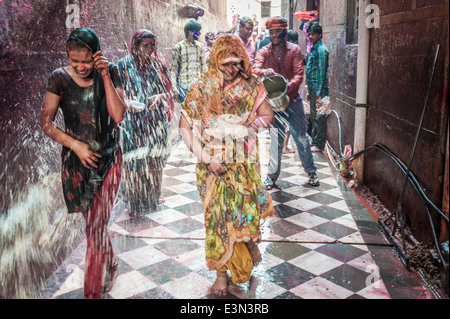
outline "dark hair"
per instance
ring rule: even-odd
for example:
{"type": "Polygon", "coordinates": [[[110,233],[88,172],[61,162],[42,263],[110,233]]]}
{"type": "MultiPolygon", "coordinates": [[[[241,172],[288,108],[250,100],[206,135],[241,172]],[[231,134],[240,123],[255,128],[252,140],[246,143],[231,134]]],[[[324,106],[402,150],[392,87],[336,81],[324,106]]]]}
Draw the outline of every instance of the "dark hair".
{"type": "Polygon", "coordinates": [[[147,38],[152,38],[156,40],[156,36],[152,33],[146,33],[137,40],[137,45],[139,46],[142,41],[147,38]]]}
{"type": "Polygon", "coordinates": [[[245,23],[249,23],[250,24],[253,26],[254,24],[253,20],[250,18],[246,16],[244,16],[244,17],[240,19],[240,25],[245,25],[245,23]]]}
{"type": "Polygon", "coordinates": [[[205,39],[210,39],[215,38],[215,34],[212,32],[207,32],[205,35],[205,39]]]}
{"type": "Polygon", "coordinates": [[[191,20],[185,24],[184,29],[185,35],[188,36],[190,30],[191,31],[200,31],[202,28],[201,24],[193,20],[191,20]]]}
{"type": "Polygon", "coordinates": [[[293,43],[297,44],[298,42],[298,33],[294,30],[289,30],[287,34],[287,41],[293,43]]]}
{"type": "Polygon", "coordinates": [[[318,34],[322,34],[322,26],[317,22],[312,22],[314,23],[310,23],[307,29],[307,32],[310,32],[318,34]]]}
{"type": "Polygon", "coordinates": [[[81,49],[86,48],[94,53],[100,50],[100,41],[98,36],[92,29],[84,27],[80,27],[73,30],[69,36],[69,38],[66,43],[66,51],[70,48],[81,49]]]}

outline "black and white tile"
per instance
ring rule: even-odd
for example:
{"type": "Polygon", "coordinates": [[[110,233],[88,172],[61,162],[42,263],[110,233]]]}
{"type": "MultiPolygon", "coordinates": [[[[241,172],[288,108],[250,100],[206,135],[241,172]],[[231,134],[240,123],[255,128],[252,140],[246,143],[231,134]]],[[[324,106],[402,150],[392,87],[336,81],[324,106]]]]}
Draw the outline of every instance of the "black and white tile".
{"type": "MultiPolygon", "coordinates": [[[[303,171],[297,154],[283,154],[282,173],[276,187],[271,192],[276,212],[275,217],[266,221],[262,228],[263,239],[260,245],[263,261],[255,268],[250,283],[230,285],[227,298],[250,299],[336,299],[359,298],[375,299],[406,298],[425,298],[423,291],[416,276],[407,273],[377,228],[366,209],[361,205],[350,209],[347,203],[351,194],[324,154],[314,153],[321,185],[315,188],[307,186],[307,176],[303,171]],[[387,281],[397,274],[402,274],[402,283],[387,281]],[[363,228],[357,225],[363,214],[367,217],[363,228]],[[373,232],[367,236],[360,229],[366,230],[368,222],[373,232]]],[[[215,279],[215,274],[207,269],[205,264],[203,215],[196,184],[195,169],[196,160],[182,143],[178,143],[165,167],[162,192],[166,200],[157,211],[137,218],[130,217],[121,202],[116,205],[110,227],[113,246],[119,263],[119,275],[113,289],[103,298],[126,299],[192,299],[217,298],[208,292],[215,279]]],[[[83,279],[85,243],[82,243],[49,279],[42,290],[44,298],[83,298],[83,279]]],[[[261,150],[268,150],[268,135],[262,135],[261,150]]],[[[268,157],[262,157],[263,177],[267,172],[268,157]]]]}

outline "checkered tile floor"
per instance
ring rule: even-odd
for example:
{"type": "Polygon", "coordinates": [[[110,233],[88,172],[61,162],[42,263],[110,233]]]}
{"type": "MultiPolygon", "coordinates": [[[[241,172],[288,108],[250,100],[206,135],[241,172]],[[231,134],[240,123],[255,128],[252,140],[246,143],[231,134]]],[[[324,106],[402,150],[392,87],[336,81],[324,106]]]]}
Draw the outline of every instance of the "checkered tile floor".
{"type": "MultiPolygon", "coordinates": [[[[340,176],[335,172],[323,153],[314,153],[321,185],[315,189],[306,185],[307,177],[302,168],[297,154],[283,154],[281,175],[277,183],[278,187],[271,190],[277,216],[266,221],[262,229],[263,239],[260,247],[264,260],[254,269],[252,278],[248,283],[230,285],[227,298],[252,299],[345,299],[349,298],[386,299],[423,299],[425,295],[419,280],[416,276],[405,269],[378,229],[377,224],[340,176]]],[[[103,298],[128,299],[211,299],[218,298],[208,292],[215,279],[215,273],[208,271],[205,265],[203,216],[195,181],[195,159],[182,143],[177,143],[165,168],[163,186],[164,204],[160,205],[158,211],[138,218],[130,218],[121,201],[116,205],[110,224],[110,232],[115,253],[119,262],[119,275],[113,290],[103,298]]],[[[84,241],[47,281],[42,291],[44,298],[83,298],[83,277],[85,246],[84,241]]],[[[267,132],[260,135],[263,178],[267,172],[269,139],[267,132]]]]}

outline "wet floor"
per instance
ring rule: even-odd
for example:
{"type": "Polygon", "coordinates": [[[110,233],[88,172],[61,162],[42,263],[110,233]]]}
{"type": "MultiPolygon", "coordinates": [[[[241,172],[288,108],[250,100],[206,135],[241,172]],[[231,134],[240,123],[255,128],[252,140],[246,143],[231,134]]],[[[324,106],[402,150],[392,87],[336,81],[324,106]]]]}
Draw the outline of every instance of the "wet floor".
{"type": "MultiPolygon", "coordinates": [[[[282,172],[277,185],[271,192],[276,212],[275,217],[266,221],[262,228],[263,238],[260,248],[264,259],[253,271],[251,280],[245,284],[232,284],[229,288],[226,299],[426,299],[426,292],[418,276],[405,268],[379,230],[377,224],[323,153],[314,153],[321,185],[315,188],[306,185],[307,177],[303,171],[297,154],[283,154],[282,172]]],[[[203,215],[196,186],[195,173],[196,160],[181,142],[173,150],[164,171],[163,192],[165,203],[159,206],[158,211],[136,218],[129,217],[123,203],[119,200],[115,207],[109,228],[115,253],[119,264],[119,275],[113,289],[102,297],[109,299],[218,299],[208,291],[215,279],[215,273],[208,271],[205,264],[203,215]]],[[[45,299],[83,299],[83,275],[86,243],[82,242],[47,281],[41,291],[45,299]]],[[[263,179],[267,171],[268,134],[261,133],[261,142],[263,179]]]]}

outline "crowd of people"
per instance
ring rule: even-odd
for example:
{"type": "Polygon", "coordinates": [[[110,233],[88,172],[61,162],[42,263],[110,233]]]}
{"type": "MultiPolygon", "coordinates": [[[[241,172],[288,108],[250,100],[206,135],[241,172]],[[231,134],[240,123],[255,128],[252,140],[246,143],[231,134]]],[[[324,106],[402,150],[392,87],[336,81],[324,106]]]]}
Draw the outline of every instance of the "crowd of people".
{"type": "Polygon", "coordinates": [[[287,28],[287,20],[281,17],[269,18],[266,24],[267,38],[254,42],[254,19],[244,17],[239,20],[238,28],[230,32],[206,32],[204,46],[200,40],[202,25],[193,19],[184,25],[185,38],[174,46],[172,60],[169,65],[158,55],[157,38],[150,30],[137,30],[131,40],[130,53],[114,64],[107,60],[101,51],[99,38],[92,29],[84,27],[73,30],[66,44],[69,64],[54,71],[49,79],[41,117],[41,127],[49,137],[62,145],[62,183],[64,196],[69,213],[82,213],[86,221],[87,246],[84,293],[86,298],[101,298],[102,293],[111,289],[118,270],[107,228],[114,201],[120,189],[130,217],[154,211],[165,200],[161,195],[163,170],[170,154],[168,131],[174,118],[174,103],[181,103],[179,130],[183,141],[198,160],[196,170],[197,184],[205,219],[205,242],[206,266],[218,276],[210,291],[219,296],[226,296],[229,282],[240,283],[249,281],[253,267],[263,259],[257,245],[261,239],[261,223],[275,214],[269,190],[275,187],[281,170],[282,153],[291,134],[309,182],[312,187],[320,186],[311,146],[323,150],[326,133],[323,120],[316,115],[316,106],[328,93],[327,68],[328,50],[321,40],[322,30],[319,22],[309,23],[307,30],[312,49],[306,59],[297,43],[299,34],[287,28]],[[284,111],[274,111],[262,79],[281,74],[286,79],[289,104],[284,111]],[[258,134],[269,127],[271,136],[269,174],[263,183],[261,175],[258,134]],[[312,142],[308,139],[306,118],[300,88],[306,74],[312,123],[312,142]],[[59,107],[64,117],[65,129],[58,128],[53,122],[59,107]]]}

